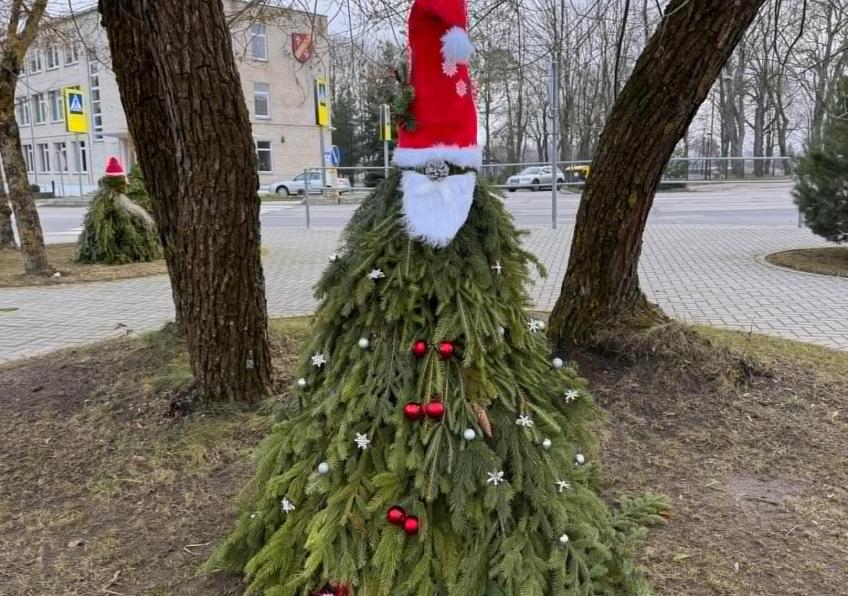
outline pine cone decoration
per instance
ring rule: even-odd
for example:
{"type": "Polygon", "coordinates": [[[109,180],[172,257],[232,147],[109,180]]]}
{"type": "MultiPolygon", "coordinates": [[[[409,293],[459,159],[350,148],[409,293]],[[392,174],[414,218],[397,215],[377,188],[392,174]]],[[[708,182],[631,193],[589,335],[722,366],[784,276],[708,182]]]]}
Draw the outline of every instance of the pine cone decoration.
{"type": "Polygon", "coordinates": [[[479,404],[474,404],[473,406],[478,424],[484,434],[488,437],[492,437],[492,426],[485,407],[479,404]]]}

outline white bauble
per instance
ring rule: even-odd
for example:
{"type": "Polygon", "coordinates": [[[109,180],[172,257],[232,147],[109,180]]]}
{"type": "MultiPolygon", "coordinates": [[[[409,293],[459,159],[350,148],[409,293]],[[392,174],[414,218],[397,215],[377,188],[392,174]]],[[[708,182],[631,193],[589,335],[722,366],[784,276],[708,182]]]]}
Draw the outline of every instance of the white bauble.
{"type": "Polygon", "coordinates": [[[555,369],[559,369],[563,368],[564,364],[564,362],[561,358],[555,357],[557,358],[553,358],[551,362],[551,366],[555,369]]]}
{"type": "Polygon", "coordinates": [[[476,433],[473,429],[469,428],[468,428],[463,431],[463,438],[468,441],[473,441],[476,437],[476,433]]]}

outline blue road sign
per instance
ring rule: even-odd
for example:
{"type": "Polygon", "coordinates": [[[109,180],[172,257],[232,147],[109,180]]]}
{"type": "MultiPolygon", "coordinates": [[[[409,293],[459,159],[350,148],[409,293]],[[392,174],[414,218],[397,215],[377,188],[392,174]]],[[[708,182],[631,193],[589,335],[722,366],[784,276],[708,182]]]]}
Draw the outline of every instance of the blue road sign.
{"type": "Polygon", "coordinates": [[[69,95],[70,103],[69,110],[73,113],[83,113],[83,107],[82,94],[73,93],[69,95]]]}

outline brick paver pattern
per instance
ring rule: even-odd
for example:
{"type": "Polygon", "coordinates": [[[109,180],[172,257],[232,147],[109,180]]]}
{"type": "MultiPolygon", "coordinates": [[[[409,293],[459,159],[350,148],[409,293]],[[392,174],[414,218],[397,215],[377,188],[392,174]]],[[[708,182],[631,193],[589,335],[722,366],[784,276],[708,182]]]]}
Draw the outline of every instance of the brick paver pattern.
{"type": "MultiPolygon", "coordinates": [[[[640,269],[642,284],[650,298],[680,320],[781,336],[848,351],[848,279],[805,274],[776,268],[762,261],[763,255],[785,249],[826,244],[808,231],[797,228],[659,225],[647,229],[640,269]]],[[[0,362],[123,334],[155,329],[173,318],[173,306],[167,276],[121,281],[71,285],[61,287],[0,289],[0,362]]],[[[297,230],[277,228],[263,231],[268,306],[270,315],[308,314],[316,307],[311,287],[327,262],[327,256],[338,249],[339,230],[297,230]]],[[[526,244],[548,267],[549,277],[535,282],[530,292],[539,311],[551,309],[558,295],[567,260],[572,230],[533,228],[526,244]]]]}

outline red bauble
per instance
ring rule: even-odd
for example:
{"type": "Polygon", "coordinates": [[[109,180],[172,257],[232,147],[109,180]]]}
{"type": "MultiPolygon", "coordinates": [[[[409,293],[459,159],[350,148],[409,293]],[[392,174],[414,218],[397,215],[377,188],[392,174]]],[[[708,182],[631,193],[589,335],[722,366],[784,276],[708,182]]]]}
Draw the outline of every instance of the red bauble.
{"type": "Polygon", "coordinates": [[[403,527],[404,531],[407,535],[414,535],[418,533],[420,526],[418,518],[414,516],[407,516],[403,523],[403,527]]]}
{"type": "Polygon", "coordinates": [[[423,340],[416,340],[412,345],[411,350],[413,355],[417,358],[422,358],[427,355],[428,348],[427,343],[423,340]]]}
{"type": "Polygon", "coordinates": [[[414,402],[408,402],[404,407],[404,416],[410,421],[417,421],[423,418],[425,412],[420,403],[414,402]]]}
{"type": "Polygon", "coordinates": [[[333,585],[333,592],[334,596],[350,596],[350,592],[348,586],[345,584],[339,583],[333,585]]]}
{"type": "Polygon", "coordinates": [[[404,523],[407,518],[406,513],[402,507],[394,506],[388,509],[386,517],[388,522],[394,525],[400,526],[404,524],[404,523]]]}
{"type": "Polygon", "coordinates": [[[429,417],[433,419],[439,419],[443,417],[445,410],[445,406],[438,398],[431,401],[424,405],[423,409],[425,414],[429,417]]]}
{"type": "Polygon", "coordinates": [[[456,350],[453,342],[449,341],[443,341],[439,343],[438,349],[441,360],[447,360],[451,358],[455,355],[456,350]]]}

